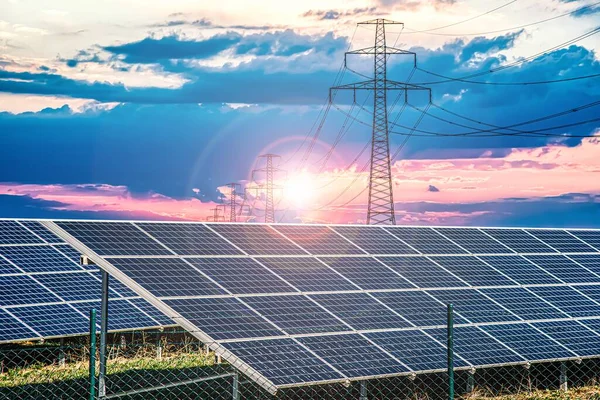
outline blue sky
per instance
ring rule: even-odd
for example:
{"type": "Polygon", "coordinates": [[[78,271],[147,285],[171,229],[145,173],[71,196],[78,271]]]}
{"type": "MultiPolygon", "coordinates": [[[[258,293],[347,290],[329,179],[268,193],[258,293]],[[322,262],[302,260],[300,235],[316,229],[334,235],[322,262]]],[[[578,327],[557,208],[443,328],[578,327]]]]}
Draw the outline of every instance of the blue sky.
{"type": "MultiPolygon", "coordinates": [[[[430,85],[434,104],[417,128],[423,131],[451,134],[485,128],[480,122],[505,126],[571,109],[600,99],[599,77],[525,86],[506,83],[571,79],[600,73],[600,33],[571,43],[567,42],[600,26],[600,6],[591,1],[498,1],[488,2],[441,0],[308,1],[290,4],[268,1],[248,2],[136,1],[108,1],[95,7],[68,0],[45,3],[23,0],[0,0],[0,131],[3,136],[0,164],[0,217],[202,219],[231,196],[224,184],[235,181],[248,186],[259,155],[269,151],[282,155],[280,168],[288,172],[278,196],[279,217],[284,221],[364,222],[366,173],[361,172],[369,152],[361,152],[370,136],[368,111],[353,107],[351,94],[339,94],[307,163],[300,163],[307,147],[304,141],[321,110],[342,63],[344,50],[370,46],[374,32],[355,23],[369,18],[387,18],[405,22],[405,26],[389,28],[388,43],[416,53],[419,70],[413,71],[409,57],[390,59],[388,78],[426,85],[443,79],[423,71],[454,77],[484,74],[470,79],[484,84],[455,81],[430,85]],[[321,162],[342,127],[348,128],[326,165],[321,162]],[[350,125],[343,113],[352,110],[355,120],[350,125]],[[504,66],[511,67],[492,73],[484,73],[504,66]]],[[[573,125],[597,117],[599,107],[591,107],[518,129],[550,131],[556,136],[436,137],[414,135],[394,160],[394,189],[399,222],[410,224],[600,226],[600,165],[599,122],[573,125]]],[[[393,152],[404,141],[406,130],[418,120],[420,112],[408,106],[390,136],[393,152]]],[[[368,57],[354,57],[343,74],[343,84],[364,79],[373,69],[368,57]]],[[[256,219],[261,220],[261,197],[248,199],[255,207],[256,219]]],[[[420,110],[427,99],[414,94],[409,103],[420,110]]],[[[369,107],[369,99],[361,96],[356,101],[369,107]]],[[[399,107],[390,113],[393,121],[399,107]]]]}

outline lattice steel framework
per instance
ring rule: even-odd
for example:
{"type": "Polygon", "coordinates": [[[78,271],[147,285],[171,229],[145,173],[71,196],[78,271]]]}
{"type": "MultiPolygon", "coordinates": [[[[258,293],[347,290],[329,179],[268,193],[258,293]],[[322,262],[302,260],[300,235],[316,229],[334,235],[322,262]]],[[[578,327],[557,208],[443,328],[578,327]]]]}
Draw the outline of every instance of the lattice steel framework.
{"type": "Polygon", "coordinates": [[[387,96],[387,90],[422,90],[429,91],[428,88],[387,80],[387,59],[390,54],[405,54],[412,55],[416,67],[416,54],[387,46],[385,25],[403,25],[402,23],[384,19],[376,19],[360,23],[359,25],[376,25],[375,43],[373,47],[348,52],[345,54],[374,55],[374,76],[372,80],[332,87],[330,91],[330,102],[332,98],[332,91],[341,89],[360,90],[371,90],[374,94],[374,103],[369,186],[369,192],[367,224],[395,224],[395,218],[389,142],[387,96]]]}
{"type": "Polygon", "coordinates": [[[265,214],[264,223],[275,223],[275,213],[274,190],[282,187],[275,185],[275,174],[282,171],[276,164],[275,160],[280,158],[280,155],[270,154],[265,154],[258,157],[266,160],[265,167],[253,170],[253,179],[256,183],[256,175],[260,173],[265,175],[265,180],[264,184],[258,186],[257,189],[261,188],[265,190],[265,214]]]}
{"type": "Polygon", "coordinates": [[[240,186],[238,183],[232,183],[234,182],[226,184],[230,188],[229,209],[230,207],[229,218],[229,222],[237,222],[237,211],[238,207],[237,200],[238,190],[240,186]]]}

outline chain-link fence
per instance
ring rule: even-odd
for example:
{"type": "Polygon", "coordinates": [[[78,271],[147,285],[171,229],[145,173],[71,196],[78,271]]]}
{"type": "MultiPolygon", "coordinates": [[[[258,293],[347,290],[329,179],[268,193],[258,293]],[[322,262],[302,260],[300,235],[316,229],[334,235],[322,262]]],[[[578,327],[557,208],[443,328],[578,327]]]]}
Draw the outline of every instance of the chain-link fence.
{"type": "MultiPolygon", "coordinates": [[[[180,329],[170,329],[162,331],[143,331],[109,334],[107,338],[107,356],[105,380],[102,389],[98,378],[99,366],[97,360],[94,379],[90,378],[90,337],[69,338],[41,343],[14,344],[0,346],[0,399],[90,399],[90,385],[94,382],[95,398],[102,399],[290,399],[425,400],[448,399],[449,380],[446,372],[413,375],[283,389],[273,396],[207,350],[204,344],[180,329]]],[[[491,368],[471,369],[462,367],[455,370],[454,379],[455,398],[459,399],[530,400],[553,399],[600,399],[600,359],[585,359],[525,364],[491,368]]]]}

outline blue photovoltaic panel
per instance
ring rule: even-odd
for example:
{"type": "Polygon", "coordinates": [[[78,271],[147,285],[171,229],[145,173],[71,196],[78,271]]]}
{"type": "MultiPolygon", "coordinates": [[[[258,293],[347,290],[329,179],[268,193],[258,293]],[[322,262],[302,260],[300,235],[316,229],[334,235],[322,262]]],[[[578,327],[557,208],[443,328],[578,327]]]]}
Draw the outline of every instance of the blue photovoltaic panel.
{"type": "Polygon", "coordinates": [[[574,357],[577,355],[569,351],[528,324],[505,324],[503,325],[491,325],[481,326],[482,329],[489,333],[504,344],[510,347],[529,361],[538,361],[574,357]]]}
{"type": "Polygon", "coordinates": [[[278,293],[298,292],[293,288],[254,260],[249,258],[190,258],[187,261],[195,266],[226,289],[235,294],[278,293]]]}
{"type": "Polygon", "coordinates": [[[474,323],[499,322],[517,321],[520,319],[514,315],[483,295],[481,292],[473,289],[464,289],[462,290],[432,290],[428,291],[429,294],[441,301],[442,304],[448,304],[453,303],[456,313],[474,323]]]}
{"type": "Polygon", "coordinates": [[[23,273],[23,271],[19,269],[10,263],[4,258],[0,255],[0,275],[10,274],[14,274],[23,273]]]}
{"type": "Polygon", "coordinates": [[[128,300],[138,308],[143,311],[153,319],[163,326],[172,326],[176,324],[172,319],[165,315],[146,300],[142,298],[136,298],[128,300]]]}
{"type": "MultiPolygon", "coordinates": [[[[111,300],[109,303],[109,308],[108,313],[109,317],[108,322],[108,330],[125,330],[146,328],[161,325],[149,317],[127,300],[111,300]]],[[[90,308],[94,308],[97,310],[101,310],[101,301],[94,301],[96,302],[82,303],[75,303],[74,306],[84,314],[89,315],[90,308]]]]}
{"type": "Polygon", "coordinates": [[[473,254],[493,254],[514,253],[514,252],[499,242],[478,229],[470,228],[435,228],[435,230],[463,248],[473,254]]]}
{"type": "Polygon", "coordinates": [[[290,295],[288,296],[269,296],[249,297],[243,298],[243,301],[274,324],[290,334],[302,334],[344,331],[351,330],[347,326],[306,297],[298,295],[290,295]]]}
{"type": "Polygon", "coordinates": [[[334,294],[321,294],[309,296],[355,329],[363,330],[410,327],[411,324],[366,293],[338,293],[334,294]]]}
{"type": "MultiPolygon", "coordinates": [[[[421,331],[417,330],[412,330],[408,331],[375,332],[364,335],[376,344],[380,346],[413,370],[418,371],[438,370],[446,368],[447,362],[446,354],[447,352],[446,348],[421,331]]],[[[457,359],[456,367],[460,365],[460,359],[457,359]]]]}
{"type": "Polygon", "coordinates": [[[466,283],[442,268],[426,257],[422,256],[407,256],[403,257],[377,257],[381,262],[390,267],[404,277],[413,284],[420,288],[458,287],[464,287],[468,286],[466,283]]]}
{"type": "Polygon", "coordinates": [[[416,251],[385,230],[380,227],[372,226],[336,226],[333,229],[365,251],[370,254],[387,255],[410,254],[418,254],[416,251]]]}
{"type": "Polygon", "coordinates": [[[521,229],[513,229],[485,228],[481,230],[499,241],[516,252],[519,253],[556,253],[556,251],[538,239],[521,229]]]}
{"type": "MultiPolygon", "coordinates": [[[[36,279],[51,291],[67,301],[92,300],[96,300],[101,298],[102,292],[101,281],[89,272],[79,272],[75,273],[57,273],[36,275],[36,279]]],[[[116,293],[111,290],[109,297],[112,298],[119,297],[116,293]]]]}
{"type": "Polygon", "coordinates": [[[600,278],[586,269],[563,255],[527,255],[526,258],[559,279],[567,283],[590,283],[599,282],[600,278]]]}
{"type": "Polygon", "coordinates": [[[589,298],[597,303],[600,303],[600,285],[576,285],[576,290],[589,298]]]}
{"type": "MultiPolygon", "coordinates": [[[[499,341],[495,339],[477,327],[471,326],[465,326],[454,328],[454,349],[456,354],[473,366],[481,366],[522,362],[526,360],[499,341]]],[[[425,331],[444,344],[447,339],[447,329],[432,329],[425,331]]]]}
{"type": "Polygon", "coordinates": [[[339,335],[303,337],[298,340],[348,377],[354,377],[373,376],[407,372],[408,368],[404,366],[360,335],[352,334],[346,335],[339,335]]]}
{"type": "Polygon", "coordinates": [[[4,306],[41,303],[59,302],[61,300],[30,277],[23,275],[16,275],[12,276],[5,276],[0,279],[0,305],[4,306]]]}
{"type": "Polygon", "coordinates": [[[543,241],[551,247],[563,253],[578,252],[597,252],[597,250],[566,232],[561,230],[537,229],[528,229],[527,231],[543,241]]]}
{"type": "MultiPolygon", "coordinates": [[[[137,297],[138,295],[125,285],[115,278],[109,278],[109,290],[115,293],[119,296],[129,298],[133,297],[137,297]]],[[[100,271],[90,271],[89,273],[95,277],[98,281],[102,282],[102,275],[100,271]]],[[[112,299],[112,294],[111,297],[112,299]]]]}
{"type": "Polygon", "coordinates": [[[560,284],[560,281],[520,255],[509,255],[501,256],[480,256],[481,260],[503,273],[522,285],[547,284],[560,284]]]}
{"type": "Polygon", "coordinates": [[[236,225],[222,224],[212,224],[210,227],[239,248],[251,255],[304,255],[308,254],[282,235],[270,227],[264,225],[240,224],[236,225]]]}
{"type": "Polygon", "coordinates": [[[53,304],[49,305],[32,306],[11,308],[10,311],[18,318],[45,337],[81,334],[89,331],[89,323],[88,319],[67,304],[53,304]]]}
{"type": "Polygon", "coordinates": [[[518,316],[525,320],[557,319],[569,317],[525,289],[516,287],[518,288],[504,288],[482,289],[481,292],[488,296],[518,316]]]}
{"type": "Polygon", "coordinates": [[[314,258],[302,257],[263,257],[258,260],[279,276],[303,292],[356,290],[359,288],[353,284],[339,274],[334,271],[325,264],[314,258]]]}
{"type": "Polygon", "coordinates": [[[591,230],[570,230],[569,233],[584,241],[588,244],[593,247],[597,250],[600,250],[600,231],[596,230],[595,231],[591,230]]]}
{"type": "Polygon", "coordinates": [[[593,273],[599,276],[598,281],[600,283],[600,255],[594,254],[587,254],[583,255],[570,255],[570,258],[579,264],[580,264],[589,270],[593,273]]]}
{"type": "Polygon", "coordinates": [[[531,324],[564,346],[578,355],[583,357],[588,356],[597,356],[600,348],[600,336],[576,321],[555,321],[551,322],[540,322],[531,324]]]}
{"type": "Polygon", "coordinates": [[[4,310],[0,309],[0,342],[7,342],[17,340],[30,339],[34,338],[39,337],[39,335],[17,320],[10,315],[4,310]]]}
{"type": "Polygon", "coordinates": [[[422,254],[464,254],[468,253],[438,233],[431,228],[407,227],[399,227],[386,227],[384,228],[422,254]]]}
{"type": "Polygon", "coordinates": [[[26,272],[47,272],[70,271],[82,271],[83,269],[77,264],[50,246],[11,246],[9,247],[0,247],[0,253],[13,263],[26,272]]]}
{"type": "Polygon", "coordinates": [[[388,267],[371,257],[335,257],[327,258],[323,257],[321,260],[338,272],[365,290],[414,288],[415,286],[388,267]]]}
{"type": "Polygon", "coordinates": [[[211,337],[216,340],[279,336],[284,335],[277,328],[236,299],[230,298],[208,298],[165,300],[164,302],[178,313],[211,337]]]}
{"type": "Polygon", "coordinates": [[[202,275],[192,266],[179,259],[169,258],[117,258],[109,260],[113,265],[154,295],[158,297],[187,296],[218,295],[227,293],[214,283],[202,275]]]}
{"type": "Polygon", "coordinates": [[[430,259],[437,263],[472,286],[514,286],[517,284],[482,261],[472,256],[435,256],[430,259]]]}
{"type": "MultiPolygon", "coordinates": [[[[422,291],[407,291],[405,292],[380,292],[372,293],[372,295],[417,326],[437,326],[446,325],[447,321],[447,309],[445,304],[438,301],[434,298],[422,291]]],[[[467,323],[464,319],[457,315],[455,319],[455,324],[467,323]]]]}
{"type": "Polygon", "coordinates": [[[207,227],[200,224],[186,223],[135,223],[140,227],[176,253],[182,255],[239,255],[243,254],[241,251],[215,233],[207,227]]]}
{"type": "Polygon", "coordinates": [[[600,335],[600,319],[595,318],[597,319],[585,319],[579,320],[580,323],[593,330],[595,333],[600,335]]]}
{"type": "Polygon", "coordinates": [[[314,382],[328,380],[340,379],[344,377],[334,370],[295,341],[287,338],[285,339],[222,343],[223,346],[255,369],[276,385],[314,382]]]}
{"type": "Polygon", "coordinates": [[[86,221],[70,222],[58,221],[56,224],[92,250],[101,256],[116,255],[168,255],[172,253],[132,224],[125,222],[96,222],[86,221]]]}
{"type": "Polygon", "coordinates": [[[68,258],[75,263],[81,266],[82,269],[89,270],[98,270],[98,266],[93,264],[85,265],[81,265],[81,254],[78,250],[67,244],[62,245],[57,245],[51,246],[57,250],[68,258]]]}
{"type": "Polygon", "coordinates": [[[586,297],[573,288],[565,286],[552,286],[550,287],[530,287],[529,290],[533,292],[561,310],[570,316],[575,318],[596,316],[600,316],[600,304],[586,297]]]}
{"type": "Polygon", "coordinates": [[[291,226],[273,225],[277,230],[282,233],[288,238],[292,240],[313,255],[343,255],[362,254],[366,253],[344,238],[325,226],[291,226]]]}
{"type": "Polygon", "coordinates": [[[45,227],[39,222],[35,221],[20,221],[21,224],[41,238],[45,241],[52,244],[60,243],[64,243],[65,241],[56,235],[45,227]]]}
{"type": "Polygon", "coordinates": [[[44,242],[22,226],[16,221],[0,220],[0,244],[27,244],[44,243],[44,242]]]}

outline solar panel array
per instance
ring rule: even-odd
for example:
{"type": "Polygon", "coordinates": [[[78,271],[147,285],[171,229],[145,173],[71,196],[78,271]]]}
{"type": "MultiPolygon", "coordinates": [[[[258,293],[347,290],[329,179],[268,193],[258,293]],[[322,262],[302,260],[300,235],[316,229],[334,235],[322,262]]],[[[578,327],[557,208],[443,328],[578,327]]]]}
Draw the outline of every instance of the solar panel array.
{"type": "Polygon", "coordinates": [[[269,388],[311,383],[441,370],[445,368],[446,303],[455,303],[456,349],[457,366],[465,368],[560,359],[600,356],[600,243],[598,231],[579,230],[456,228],[173,223],[56,222],[53,230],[90,255],[106,262],[103,266],[153,302],[235,364],[247,367],[251,377],[269,388]]]}
{"type": "MultiPolygon", "coordinates": [[[[37,221],[0,220],[0,343],[33,339],[81,335],[89,332],[89,310],[93,307],[99,309],[99,300],[101,296],[101,271],[95,266],[81,266],[79,260],[80,253],[37,221]]],[[[125,330],[174,325],[173,321],[166,317],[151,305],[118,281],[114,281],[110,289],[111,308],[115,310],[109,326],[110,330],[125,330]],[[128,315],[127,321],[118,317],[119,314],[128,315]]]]}

